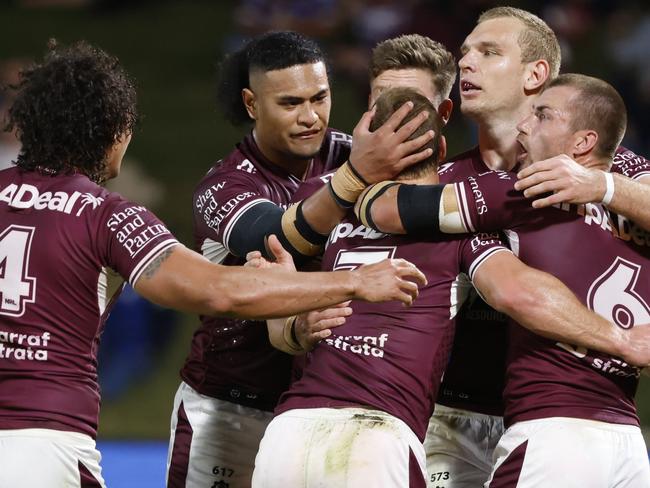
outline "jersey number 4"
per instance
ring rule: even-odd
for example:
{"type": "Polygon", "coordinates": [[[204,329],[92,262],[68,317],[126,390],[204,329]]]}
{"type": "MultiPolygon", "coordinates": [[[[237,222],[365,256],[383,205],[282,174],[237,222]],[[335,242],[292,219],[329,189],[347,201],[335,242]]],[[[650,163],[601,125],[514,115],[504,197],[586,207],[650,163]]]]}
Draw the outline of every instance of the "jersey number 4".
{"type": "Polygon", "coordinates": [[[26,303],[34,302],[36,278],[28,276],[29,268],[29,260],[32,240],[35,229],[30,227],[11,225],[0,234],[0,315],[6,315],[18,317],[24,315],[26,303]]]}

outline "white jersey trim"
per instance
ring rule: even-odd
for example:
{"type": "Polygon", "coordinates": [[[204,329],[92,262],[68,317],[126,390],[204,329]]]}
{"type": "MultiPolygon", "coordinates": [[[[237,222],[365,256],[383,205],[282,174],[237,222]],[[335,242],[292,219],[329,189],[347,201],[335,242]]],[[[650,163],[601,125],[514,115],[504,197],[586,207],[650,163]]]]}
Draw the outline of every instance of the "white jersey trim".
{"type": "Polygon", "coordinates": [[[459,273],[451,284],[450,299],[450,319],[454,319],[462,306],[467,299],[472,288],[471,282],[465,273],[459,273]]]}
{"type": "Polygon", "coordinates": [[[634,175],[631,179],[634,180],[641,180],[645,178],[650,177],[650,171],[644,171],[634,175]]]}
{"type": "Polygon", "coordinates": [[[232,230],[236,223],[247,210],[256,205],[265,202],[274,203],[269,200],[265,199],[254,199],[243,205],[233,216],[229,221],[226,226],[224,230],[223,237],[223,244],[228,251],[231,252],[228,244],[232,230]]]}
{"type": "Polygon", "coordinates": [[[476,232],[476,230],[472,223],[471,218],[470,211],[469,213],[467,198],[464,184],[460,183],[455,183],[457,203],[461,217],[461,220],[464,226],[466,231],[471,232],[476,232]]]}
{"type": "Polygon", "coordinates": [[[215,241],[209,238],[206,238],[201,246],[201,251],[203,256],[212,262],[217,264],[221,264],[225,259],[229,253],[228,249],[224,246],[221,242],[215,241]]]}
{"type": "Polygon", "coordinates": [[[512,251],[505,247],[498,247],[489,249],[481,254],[472,264],[469,269],[469,276],[472,282],[477,271],[484,262],[490,257],[494,254],[501,252],[505,252],[512,253],[512,251]]]}
{"type": "Polygon", "coordinates": [[[99,274],[98,278],[97,287],[97,296],[99,312],[100,316],[103,315],[106,309],[107,301],[108,279],[108,271],[106,267],[102,267],[99,274]]]}
{"type": "Polygon", "coordinates": [[[167,239],[157,245],[136,265],[128,279],[129,284],[134,287],[147,265],[155,259],[161,253],[171,247],[180,244],[176,239],[167,239]]]}

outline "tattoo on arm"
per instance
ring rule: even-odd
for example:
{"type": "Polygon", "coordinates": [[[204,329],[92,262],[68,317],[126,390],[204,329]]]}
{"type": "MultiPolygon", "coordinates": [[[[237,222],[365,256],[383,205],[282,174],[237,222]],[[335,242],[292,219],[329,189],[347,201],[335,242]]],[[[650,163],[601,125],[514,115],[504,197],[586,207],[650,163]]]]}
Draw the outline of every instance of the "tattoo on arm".
{"type": "Polygon", "coordinates": [[[142,275],[144,278],[149,279],[153,277],[156,273],[162,264],[173,252],[173,248],[168,248],[157,256],[151,263],[147,266],[142,275]]]}

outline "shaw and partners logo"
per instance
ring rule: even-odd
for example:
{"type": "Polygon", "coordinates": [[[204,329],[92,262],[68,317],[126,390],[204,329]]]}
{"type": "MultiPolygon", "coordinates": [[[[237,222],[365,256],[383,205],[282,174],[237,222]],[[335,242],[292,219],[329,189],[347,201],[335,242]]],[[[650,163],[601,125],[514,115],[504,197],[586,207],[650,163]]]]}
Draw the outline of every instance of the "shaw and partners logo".
{"type": "Polygon", "coordinates": [[[151,223],[141,216],[147,213],[147,209],[142,206],[136,206],[134,205],[115,212],[111,215],[106,225],[116,236],[118,241],[128,252],[131,258],[136,256],[147,244],[160,235],[168,232],[167,228],[161,223],[151,223]]]}
{"type": "Polygon", "coordinates": [[[29,184],[22,184],[19,186],[15,184],[11,184],[0,190],[0,202],[5,202],[11,207],[21,209],[48,210],[62,212],[66,214],[72,214],[76,204],[79,204],[75,213],[76,216],[80,216],[85,209],[89,206],[94,210],[103,203],[104,199],[100,197],[96,197],[89,193],[83,193],[76,191],[69,193],[62,191],[51,192],[47,191],[41,193],[37,187],[29,184]]]}

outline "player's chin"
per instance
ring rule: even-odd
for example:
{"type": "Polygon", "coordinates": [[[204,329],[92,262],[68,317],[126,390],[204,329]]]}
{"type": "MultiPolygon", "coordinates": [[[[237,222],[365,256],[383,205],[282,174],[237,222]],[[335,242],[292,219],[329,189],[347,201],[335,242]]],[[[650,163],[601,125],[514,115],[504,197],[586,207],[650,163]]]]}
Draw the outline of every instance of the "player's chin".
{"type": "Polygon", "coordinates": [[[317,141],[295,141],[292,145],[292,152],[297,156],[304,158],[311,158],[317,155],[321,148],[322,142],[322,138],[317,141]]]}
{"type": "Polygon", "coordinates": [[[483,109],[481,105],[477,100],[469,99],[461,99],[460,110],[463,115],[468,116],[478,115],[482,113],[484,109],[483,109]]]}

